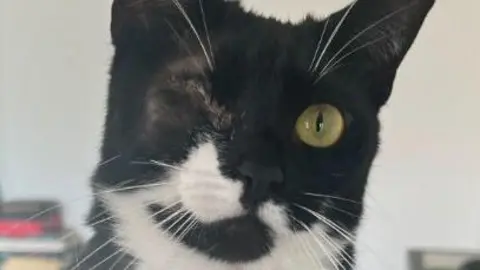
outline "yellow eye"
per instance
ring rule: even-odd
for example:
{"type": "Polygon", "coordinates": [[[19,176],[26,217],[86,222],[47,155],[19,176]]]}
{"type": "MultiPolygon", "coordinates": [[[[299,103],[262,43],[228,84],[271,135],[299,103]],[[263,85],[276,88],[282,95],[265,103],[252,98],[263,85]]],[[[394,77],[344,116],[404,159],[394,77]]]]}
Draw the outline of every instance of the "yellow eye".
{"type": "Polygon", "coordinates": [[[307,108],[300,116],[297,120],[295,128],[298,138],[306,144],[313,147],[324,148],[334,145],[340,138],[344,130],[344,120],[340,111],[334,106],[326,104],[319,104],[317,105],[313,105],[307,108]]]}

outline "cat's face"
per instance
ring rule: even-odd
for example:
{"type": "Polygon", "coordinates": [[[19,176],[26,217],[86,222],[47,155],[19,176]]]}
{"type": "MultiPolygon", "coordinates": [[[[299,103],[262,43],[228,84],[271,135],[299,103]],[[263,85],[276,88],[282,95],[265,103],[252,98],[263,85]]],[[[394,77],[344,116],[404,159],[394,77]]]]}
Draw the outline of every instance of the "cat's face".
{"type": "MultiPolygon", "coordinates": [[[[304,235],[325,245],[325,254],[348,260],[350,255],[340,255],[351,243],[362,213],[362,201],[369,171],[377,149],[379,126],[377,117],[380,108],[388,99],[397,68],[413,41],[432,2],[428,0],[361,0],[326,19],[310,18],[299,24],[286,24],[247,13],[236,2],[216,0],[193,1],[147,0],[114,0],[112,32],[116,52],[113,66],[103,153],[104,163],[100,164],[94,179],[95,186],[103,190],[120,189],[102,196],[107,206],[116,218],[116,229],[125,231],[148,227],[153,241],[160,233],[178,240],[184,248],[211,259],[233,264],[258,261],[289,245],[289,238],[304,235]]],[[[135,242],[135,236],[122,236],[124,245],[135,242]]]]}

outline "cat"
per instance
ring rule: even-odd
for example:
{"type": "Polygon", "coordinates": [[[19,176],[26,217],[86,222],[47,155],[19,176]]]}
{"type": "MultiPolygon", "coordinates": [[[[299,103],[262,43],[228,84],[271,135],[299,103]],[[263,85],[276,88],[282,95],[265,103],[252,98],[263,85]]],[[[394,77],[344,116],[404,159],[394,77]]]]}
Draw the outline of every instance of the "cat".
{"type": "Polygon", "coordinates": [[[435,0],[358,0],[325,18],[307,17],[299,23],[282,22],[246,11],[238,1],[212,0],[113,0],[111,32],[115,52],[111,69],[108,105],[100,162],[92,179],[95,200],[89,222],[95,233],[80,257],[71,265],[70,270],[116,269],[177,270],[285,270],[295,269],[355,270],[355,235],[362,216],[364,194],[371,165],[379,145],[379,112],[389,98],[398,68],[417,36],[435,0]]]}

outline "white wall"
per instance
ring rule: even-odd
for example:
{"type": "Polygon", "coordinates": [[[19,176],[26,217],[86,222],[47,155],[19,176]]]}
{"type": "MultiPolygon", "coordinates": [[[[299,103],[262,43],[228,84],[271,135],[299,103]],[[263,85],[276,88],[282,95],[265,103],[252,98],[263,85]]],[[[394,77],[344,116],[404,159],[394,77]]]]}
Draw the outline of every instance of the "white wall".
{"type": "MultiPolygon", "coordinates": [[[[370,188],[370,193],[378,206],[371,212],[372,220],[366,234],[378,251],[379,258],[389,258],[392,262],[401,261],[405,247],[436,247],[480,250],[480,173],[479,169],[480,161],[480,122],[478,118],[480,114],[480,66],[480,37],[478,13],[480,2],[471,0],[461,1],[438,0],[423,30],[400,71],[391,103],[384,112],[384,141],[381,155],[377,161],[370,188]],[[379,209],[387,215],[378,215],[379,209]]],[[[397,267],[389,269],[405,269],[397,267]]]]}
{"type": "Polygon", "coordinates": [[[4,197],[8,199],[30,197],[46,197],[53,196],[63,201],[67,207],[68,220],[72,223],[80,224],[82,218],[78,213],[84,211],[88,204],[87,181],[97,157],[98,140],[101,132],[110,49],[108,38],[109,19],[108,2],[95,0],[50,0],[46,1],[24,0],[2,0],[2,11],[1,38],[2,42],[1,65],[1,125],[1,182],[4,197]],[[81,196],[86,199],[73,201],[73,199],[81,196]]]}
{"type": "MultiPolygon", "coordinates": [[[[479,138],[480,94],[480,55],[476,49],[480,48],[479,18],[480,2],[473,0],[438,0],[414,47],[400,70],[392,100],[382,115],[384,123],[382,152],[376,164],[369,189],[367,217],[360,236],[363,248],[361,264],[363,270],[406,270],[404,255],[407,247],[480,248],[480,173],[478,169],[480,148],[479,138]]],[[[110,48],[108,44],[109,1],[87,0],[2,0],[2,4],[0,76],[0,176],[4,196],[8,199],[37,196],[53,196],[66,203],[69,223],[78,225],[88,206],[87,200],[74,198],[88,195],[87,181],[96,159],[102,123],[110,48]]],[[[297,16],[305,11],[315,9],[321,13],[349,1],[329,0],[248,0],[261,9],[278,14],[297,16]]]]}

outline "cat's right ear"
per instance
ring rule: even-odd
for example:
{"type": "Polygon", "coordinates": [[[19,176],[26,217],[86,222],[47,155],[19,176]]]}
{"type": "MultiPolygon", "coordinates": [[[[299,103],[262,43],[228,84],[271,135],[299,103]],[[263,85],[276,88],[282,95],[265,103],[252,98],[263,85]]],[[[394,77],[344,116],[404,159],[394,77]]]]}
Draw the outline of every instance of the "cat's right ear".
{"type": "Polygon", "coordinates": [[[368,92],[375,106],[379,108],[385,104],[390,96],[395,76],[398,68],[414,42],[430,10],[434,4],[435,0],[355,0],[347,7],[329,17],[329,29],[331,56],[323,57],[322,61],[317,62],[322,77],[339,67],[338,72],[350,68],[350,78],[354,75],[359,77],[368,87],[368,92]]]}
{"type": "Polygon", "coordinates": [[[117,48],[124,46],[153,46],[160,48],[173,42],[171,40],[178,40],[179,36],[187,39],[196,35],[204,37],[208,29],[209,34],[214,35],[215,31],[220,27],[228,14],[227,9],[236,3],[231,1],[219,0],[114,0],[112,8],[112,13],[111,32],[113,43],[117,48]]]}

